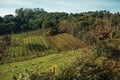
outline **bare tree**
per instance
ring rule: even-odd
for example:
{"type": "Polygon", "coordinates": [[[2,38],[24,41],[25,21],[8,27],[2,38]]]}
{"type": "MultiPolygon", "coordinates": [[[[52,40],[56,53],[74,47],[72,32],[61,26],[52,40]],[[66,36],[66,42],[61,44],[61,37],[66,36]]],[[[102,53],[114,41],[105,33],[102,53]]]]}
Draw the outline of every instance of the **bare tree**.
{"type": "Polygon", "coordinates": [[[59,28],[60,33],[61,32],[64,32],[73,34],[74,29],[75,31],[76,25],[73,21],[62,20],[64,21],[61,21],[59,28]]]}

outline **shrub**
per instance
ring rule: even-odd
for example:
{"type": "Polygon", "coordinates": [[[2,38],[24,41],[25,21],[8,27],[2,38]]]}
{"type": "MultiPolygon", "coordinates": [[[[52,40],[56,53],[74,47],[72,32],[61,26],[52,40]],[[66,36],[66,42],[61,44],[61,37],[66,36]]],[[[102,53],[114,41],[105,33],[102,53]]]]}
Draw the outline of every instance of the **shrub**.
{"type": "Polygon", "coordinates": [[[72,66],[62,70],[61,73],[56,79],[57,80],[118,80],[118,76],[114,73],[113,68],[114,67],[110,65],[114,65],[113,64],[107,61],[103,60],[102,59],[100,64],[99,64],[95,62],[97,60],[91,60],[84,63],[81,63],[81,61],[77,61],[77,62],[76,64],[72,66]]]}
{"type": "Polygon", "coordinates": [[[54,78],[54,74],[53,76],[52,74],[48,72],[43,72],[45,73],[39,73],[41,74],[36,73],[32,73],[30,76],[30,80],[54,80],[55,76],[54,78]]]}
{"type": "Polygon", "coordinates": [[[97,57],[95,58],[102,56],[109,58],[114,58],[112,57],[120,56],[120,51],[118,43],[114,42],[111,40],[110,41],[106,40],[108,41],[103,42],[105,41],[99,42],[99,44],[97,44],[96,49],[95,47],[96,51],[94,55],[94,57],[97,57]]]}

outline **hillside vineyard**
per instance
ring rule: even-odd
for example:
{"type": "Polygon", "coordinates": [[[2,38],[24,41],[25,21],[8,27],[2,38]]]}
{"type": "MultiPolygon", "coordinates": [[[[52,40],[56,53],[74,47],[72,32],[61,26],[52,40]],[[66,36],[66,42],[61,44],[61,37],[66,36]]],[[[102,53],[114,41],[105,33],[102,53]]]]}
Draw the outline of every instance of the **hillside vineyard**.
{"type": "Polygon", "coordinates": [[[31,9],[31,8],[20,8],[15,10],[15,16],[11,14],[5,15],[4,17],[0,17],[0,80],[119,80],[120,78],[120,14],[119,12],[113,13],[110,12],[105,10],[97,11],[91,11],[79,13],[74,13],[56,12],[48,12],[43,9],[35,8],[31,9]]]}

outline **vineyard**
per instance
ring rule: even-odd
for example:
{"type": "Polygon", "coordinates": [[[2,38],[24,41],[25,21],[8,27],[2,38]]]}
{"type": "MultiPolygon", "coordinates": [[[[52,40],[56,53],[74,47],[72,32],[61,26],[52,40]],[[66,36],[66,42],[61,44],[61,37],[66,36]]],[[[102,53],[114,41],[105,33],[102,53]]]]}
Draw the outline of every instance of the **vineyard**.
{"type": "Polygon", "coordinates": [[[49,54],[57,53],[62,51],[71,50],[77,49],[81,47],[85,46],[81,41],[77,39],[70,35],[66,34],[60,34],[50,37],[43,36],[43,34],[39,31],[34,31],[32,32],[28,32],[20,34],[13,34],[11,40],[11,44],[5,51],[5,53],[1,61],[3,63],[7,63],[20,61],[32,59],[38,57],[45,56],[49,54]]]}
{"type": "MultiPolygon", "coordinates": [[[[12,34],[11,36],[10,45],[7,46],[3,52],[4,52],[3,56],[1,60],[0,69],[0,80],[15,80],[19,79],[21,80],[25,78],[30,78],[28,80],[30,79],[31,74],[35,74],[50,73],[51,75],[53,67],[55,66],[55,75],[53,76],[60,76],[60,74],[63,71],[69,69],[69,67],[71,67],[70,70],[72,73],[71,69],[73,66],[73,71],[78,74],[76,70],[80,67],[84,67],[83,68],[83,69],[87,69],[85,71],[89,70],[88,71],[88,72],[82,72],[81,73],[87,74],[90,71],[90,72],[96,70],[102,74],[105,72],[100,72],[104,70],[106,71],[113,70],[113,73],[120,74],[120,65],[119,60],[114,61],[116,60],[108,59],[107,61],[107,58],[103,57],[96,58],[95,54],[97,54],[96,51],[98,50],[95,50],[87,48],[86,44],[81,41],[73,36],[66,33],[59,34],[52,36],[44,36],[41,31],[37,30],[38,31],[24,32],[26,33],[16,34],[12,34]],[[109,69],[108,68],[107,63],[106,65],[102,64],[110,61],[113,65],[113,67],[109,69]],[[85,65],[89,63],[89,65],[87,66],[85,65]],[[91,65],[93,66],[97,66],[95,67],[91,67],[91,65]],[[102,69],[98,67],[102,67],[104,69],[102,69]],[[76,68],[74,68],[75,66],[73,65],[76,65],[76,68]],[[104,67],[101,66],[105,65],[104,66],[104,67]],[[97,68],[99,69],[94,69],[97,68]]],[[[109,41],[108,45],[114,46],[117,41],[118,47],[118,53],[119,51],[119,40],[114,40],[116,39],[112,40],[111,39],[111,44],[109,41]]],[[[68,72],[65,72],[65,74],[69,74],[69,70],[68,72]]],[[[1,38],[1,44],[2,44],[3,40],[1,38]]],[[[65,77],[72,76],[70,75],[69,75],[65,77]]],[[[44,76],[48,77],[49,76],[43,75],[44,76]]],[[[80,70],[81,71],[82,70],[83,71],[82,68],[80,70]]],[[[91,74],[89,75],[93,75],[95,74],[91,74]]],[[[3,45],[1,45],[1,46],[5,46],[3,45]]],[[[112,73],[111,71],[110,75],[112,73]]],[[[63,76],[63,75],[61,76],[62,78],[63,76]]],[[[63,78],[59,79],[62,80],[62,79],[63,78]]]]}

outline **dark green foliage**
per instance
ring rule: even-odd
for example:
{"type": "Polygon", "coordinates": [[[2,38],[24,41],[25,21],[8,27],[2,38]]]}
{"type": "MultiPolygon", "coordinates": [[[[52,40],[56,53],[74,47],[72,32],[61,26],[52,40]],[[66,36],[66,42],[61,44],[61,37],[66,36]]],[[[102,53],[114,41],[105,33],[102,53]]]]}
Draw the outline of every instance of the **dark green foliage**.
{"type": "Polygon", "coordinates": [[[81,74],[80,75],[77,80],[108,80],[112,79],[115,80],[114,77],[116,76],[114,72],[113,73],[112,68],[105,60],[103,64],[102,62],[102,65],[96,64],[93,62],[85,62],[80,68],[79,66],[77,70],[80,72],[77,74],[81,74]]]}
{"type": "Polygon", "coordinates": [[[43,72],[45,73],[39,73],[41,74],[35,73],[31,74],[30,76],[30,80],[55,80],[54,74],[53,76],[51,73],[45,72],[47,73],[43,72]]]}
{"type": "MultiPolygon", "coordinates": [[[[33,73],[28,76],[32,80],[118,80],[118,75],[114,73],[113,69],[112,64],[106,60],[100,61],[102,63],[97,62],[96,63],[97,59],[103,56],[110,59],[116,57],[120,58],[120,40],[119,42],[120,36],[120,14],[118,13],[111,13],[108,11],[98,11],[92,12],[92,11],[74,14],[70,14],[62,12],[62,13],[55,12],[53,13],[47,12],[42,9],[36,8],[32,9],[24,8],[26,9],[21,8],[14,11],[16,12],[16,16],[14,16],[10,14],[3,17],[0,17],[0,35],[2,35],[14,33],[18,33],[28,31],[41,29],[42,33],[40,33],[46,35],[44,36],[49,36],[54,35],[60,33],[68,33],[81,39],[89,46],[91,46],[95,48],[94,59],[93,58],[85,61],[81,59],[79,59],[70,66],[66,68],[61,69],[61,73],[53,75],[51,72],[42,73],[38,74],[39,73],[33,73]]],[[[47,46],[33,42],[36,40],[27,40],[32,42],[35,44],[28,44],[21,48],[21,44],[19,44],[18,50],[14,50],[13,54],[8,55],[5,54],[4,60],[2,57],[4,52],[9,45],[13,48],[17,46],[17,42],[14,46],[11,46],[11,36],[5,36],[2,42],[2,38],[0,41],[0,64],[5,63],[19,61],[30,59],[46,55],[50,52],[46,50],[50,47],[45,47],[47,46]],[[15,52],[17,51],[22,51],[17,54],[15,52]],[[20,50],[25,50],[23,51],[20,50]]],[[[52,43],[57,50],[54,39],[51,39],[52,43]]],[[[16,75],[12,79],[17,80],[17,79],[16,75]]],[[[67,48],[65,44],[62,48],[67,48]]],[[[24,80],[26,76],[22,76],[24,80]]],[[[21,41],[24,38],[22,37],[21,41]]],[[[18,42],[22,43],[22,41],[18,42]]]]}
{"type": "Polygon", "coordinates": [[[118,40],[113,40],[107,39],[109,40],[105,40],[100,42],[96,44],[96,49],[95,47],[96,51],[94,55],[96,57],[98,57],[103,56],[109,58],[120,57],[120,47],[119,49],[120,43],[119,45],[120,41],[118,40]]]}
{"type": "Polygon", "coordinates": [[[16,12],[16,16],[11,15],[7,15],[3,17],[5,18],[0,17],[0,34],[8,34],[12,32],[13,31],[15,33],[23,32],[24,31],[35,30],[39,29],[43,28],[41,29],[51,28],[55,30],[54,32],[56,33],[57,32],[57,28],[59,25],[60,20],[66,19],[68,16],[68,14],[66,13],[49,13],[45,11],[42,9],[36,8],[32,9],[24,8],[26,9],[21,8],[19,9],[18,9],[14,12],[16,12]]]}
{"type": "Polygon", "coordinates": [[[95,63],[95,60],[89,60],[91,61],[87,61],[83,63],[80,62],[82,61],[77,61],[79,62],[73,65],[73,66],[63,70],[58,80],[118,80],[119,78],[117,74],[115,74],[115,72],[113,70],[113,64],[107,61],[104,61],[103,59],[102,63],[98,64],[99,63],[95,63]]]}
{"type": "Polygon", "coordinates": [[[87,61],[84,62],[78,59],[78,60],[71,64],[74,64],[70,66],[65,68],[66,67],[62,68],[61,69],[60,73],[59,73],[56,75],[51,74],[50,72],[43,73],[37,74],[39,73],[32,73],[30,76],[30,80],[119,80],[119,76],[116,74],[115,73],[113,69],[114,65],[112,62],[110,62],[103,58],[103,59],[102,58],[98,59],[91,59],[87,61]],[[96,62],[96,61],[100,60],[100,63],[96,62]]]}
{"type": "Polygon", "coordinates": [[[47,12],[43,9],[36,8],[32,9],[26,8],[19,8],[21,9],[16,9],[16,16],[11,15],[7,15],[3,17],[0,17],[0,34],[6,34],[13,33],[11,32],[17,33],[25,31],[41,29],[44,29],[51,28],[52,34],[55,34],[61,32],[66,32],[71,34],[77,37],[82,38],[83,38],[85,34],[89,31],[93,30],[96,27],[102,24],[102,22],[104,22],[113,27],[114,27],[117,32],[116,33],[116,38],[120,37],[119,36],[120,24],[120,17],[119,19],[120,14],[118,13],[111,13],[108,11],[103,10],[105,11],[85,12],[77,14],[72,14],[71,12],[70,16],[68,13],[57,13],[59,12],[49,13],[47,12]],[[58,28],[65,25],[64,30],[60,28],[58,28]]]}
{"type": "Polygon", "coordinates": [[[11,44],[11,36],[10,35],[6,36],[2,37],[4,36],[0,37],[0,64],[2,64],[2,59],[4,55],[6,50],[11,44]]]}

